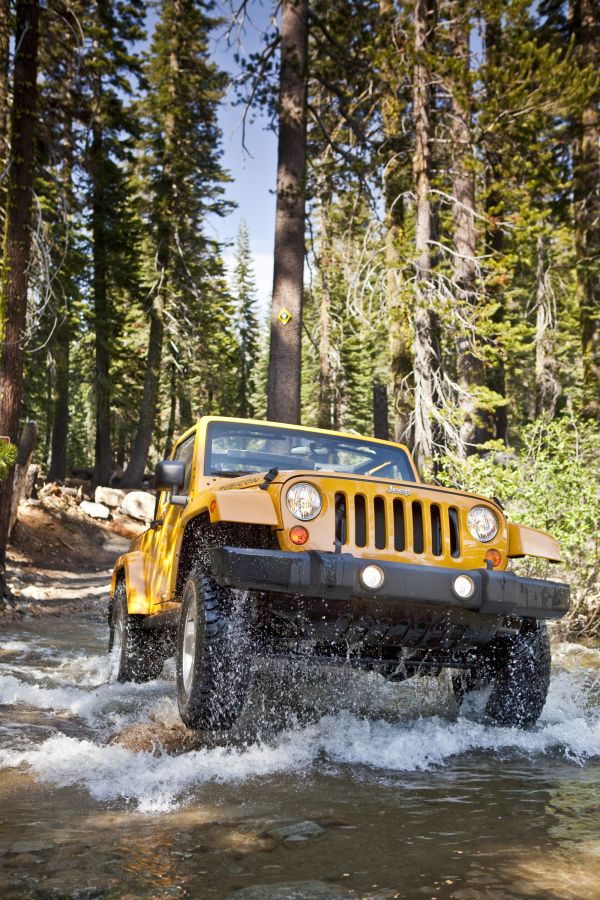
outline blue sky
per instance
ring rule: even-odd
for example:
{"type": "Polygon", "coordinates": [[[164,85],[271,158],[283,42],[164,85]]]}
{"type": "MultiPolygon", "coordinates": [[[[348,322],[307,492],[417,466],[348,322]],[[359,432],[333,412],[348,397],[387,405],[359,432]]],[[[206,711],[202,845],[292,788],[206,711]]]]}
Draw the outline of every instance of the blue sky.
{"type": "MultiPolygon", "coordinates": [[[[233,243],[241,219],[245,219],[249,231],[261,311],[267,309],[270,303],[272,283],[277,144],[276,135],[267,128],[267,119],[256,111],[254,124],[247,122],[245,142],[249,152],[242,149],[242,131],[241,126],[242,108],[234,104],[234,94],[231,88],[220,109],[220,122],[223,134],[223,165],[233,178],[226,195],[238,205],[229,216],[210,222],[219,240],[225,243],[233,243]]],[[[267,24],[271,5],[252,0],[249,5],[251,18],[240,38],[243,52],[250,52],[259,48],[261,34],[267,24]]],[[[223,27],[215,31],[214,58],[220,68],[233,74],[237,73],[234,57],[235,47],[227,47],[223,27]]],[[[220,0],[218,5],[225,17],[230,13],[226,0],[220,0]]],[[[232,247],[225,251],[225,261],[230,266],[232,259],[232,247]]]]}

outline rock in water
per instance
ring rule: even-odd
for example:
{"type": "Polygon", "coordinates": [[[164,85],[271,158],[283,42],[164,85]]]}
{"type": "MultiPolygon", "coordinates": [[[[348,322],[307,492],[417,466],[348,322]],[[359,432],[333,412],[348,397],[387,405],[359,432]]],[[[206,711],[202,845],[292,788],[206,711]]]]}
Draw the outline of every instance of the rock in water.
{"type": "Polygon", "coordinates": [[[95,491],[94,499],[96,503],[100,503],[105,505],[112,509],[119,507],[123,502],[126,495],[125,491],[115,488],[100,486],[98,486],[95,491]]]}
{"type": "Polygon", "coordinates": [[[317,881],[306,881],[304,882],[290,882],[283,884],[265,884],[242,888],[229,894],[228,900],[346,900],[351,897],[356,897],[355,892],[336,886],[317,881]]]}
{"type": "Polygon", "coordinates": [[[280,840],[293,840],[313,838],[324,834],[324,829],[315,822],[310,820],[303,821],[274,827],[265,832],[268,835],[280,840]]]}
{"type": "Polygon", "coordinates": [[[151,522],[154,514],[155,498],[152,494],[141,491],[131,491],[126,494],[120,506],[120,511],[129,516],[135,519],[146,522],[151,522]]]}
{"type": "Polygon", "coordinates": [[[107,520],[110,515],[110,510],[106,505],[85,500],[80,503],[80,509],[92,518],[102,519],[107,520]]]}

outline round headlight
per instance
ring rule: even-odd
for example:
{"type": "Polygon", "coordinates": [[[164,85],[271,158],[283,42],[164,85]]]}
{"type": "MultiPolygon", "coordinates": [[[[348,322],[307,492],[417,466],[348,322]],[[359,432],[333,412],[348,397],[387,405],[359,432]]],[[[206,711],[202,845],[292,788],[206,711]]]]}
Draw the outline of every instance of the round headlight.
{"type": "Polygon", "coordinates": [[[469,510],[467,517],[467,522],[469,530],[472,536],[481,542],[487,543],[495,537],[498,531],[499,525],[498,517],[490,508],[483,506],[476,506],[469,510]]]}
{"type": "Polygon", "coordinates": [[[289,490],[287,494],[286,500],[289,511],[297,518],[303,521],[308,521],[313,519],[320,513],[322,506],[322,500],[319,492],[312,484],[300,482],[293,485],[289,490]]]}

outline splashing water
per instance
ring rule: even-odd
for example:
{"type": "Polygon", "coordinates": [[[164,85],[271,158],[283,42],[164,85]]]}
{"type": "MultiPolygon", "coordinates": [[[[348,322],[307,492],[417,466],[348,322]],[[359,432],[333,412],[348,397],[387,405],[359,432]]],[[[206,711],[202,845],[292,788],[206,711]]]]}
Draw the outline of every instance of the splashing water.
{"type": "MultiPolygon", "coordinates": [[[[529,731],[488,726],[457,713],[447,679],[416,679],[403,685],[391,685],[371,674],[274,664],[257,670],[247,708],[241,723],[228,735],[199,737],[196,746],[184,752],[185,744],[173,754],[160,751],[160,729],[181,729],[174,699],[173,664],[168,660],[161,679],[144,685],[110,683],[110,657],[71,649],[66,655],[48,649],[48,635],[34,635],[28,640],[12,638],[3,643],[0,658],[0,703],[7,712],[37,711],[37,725],[47,723],[47,730],[18,728],[19,742],[10,740],[11,728],[4,726],[0,751],[0,767],[26,767],[39,781],[61,786],[81,785],[98,801],[128,800],[141,811],[165,811],[187,803],[194,790],[207,783],[236,783],[280,773],[303,775],[349,769],[356,780],[379,779],[446,766],[453,760],[477,752],[496,756],[500,760],[551,755],[578,765],[600,755],[600,652],[563,643],[554,650],[554,670],[547,704],[536,728],[529,731]],[[154,750],[138,752],[108,741],[113,734],[137,723],[158,731],[154,750]],[[81,735],[71,727],[67,733],[57,725],[56,717],[82,726],[81,735]]],[[[98,642],[104,638],[103,630],[93,625],[98,642]]]]}

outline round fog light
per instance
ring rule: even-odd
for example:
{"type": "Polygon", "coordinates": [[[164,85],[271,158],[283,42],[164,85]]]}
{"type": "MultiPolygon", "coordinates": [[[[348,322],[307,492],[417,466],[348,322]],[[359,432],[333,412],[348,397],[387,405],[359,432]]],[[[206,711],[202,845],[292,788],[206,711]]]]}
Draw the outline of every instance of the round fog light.
{"type": "Polygon", "coordinates": [[[302,526],[294,526],[289,532],[292,543],[296,545],[303,545],[307,542],[309,535],[307,529],[302,526]]]}
{"type": "Polygon", "coordinates": [[[384,572],[378,565],[367,565],[362,571],[360,576],[364,586],[371,590],[377,590],[383,585],[384,579],[384,572]]]}
{"type": "Polygon", "coordinates": [[[463,599],[467,599],[473,595],[475,589],[475,585],[471,577],[467,575],[461,574],[454,579],[453,585],[453,589],[457,596],[463,599]]]}

